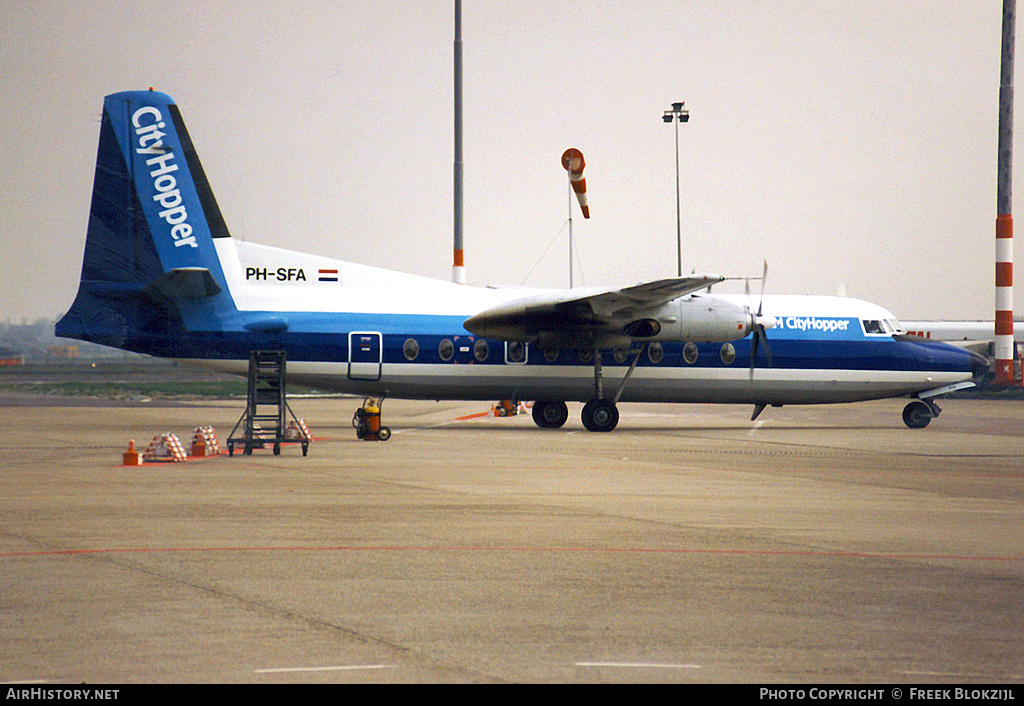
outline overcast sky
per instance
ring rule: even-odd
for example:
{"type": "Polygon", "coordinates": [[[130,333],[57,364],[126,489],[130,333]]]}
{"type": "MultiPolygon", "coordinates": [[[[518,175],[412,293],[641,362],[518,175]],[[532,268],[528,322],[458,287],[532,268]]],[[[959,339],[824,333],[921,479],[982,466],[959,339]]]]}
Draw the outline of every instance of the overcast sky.
{"type": "MultiPolygon", "coordinates": [[[[579,285],[626,285],[676,274],[675,129],[660,118],[673,101],[685,101],[692,119],[679,127],[683,269],[754,277],[769,260],[769,293],[846,294],[881,304],[902,318],[992,318],[997,120],[1001,0],[818,0],[633,2],[588,0],[489,2],[463,0],[466,274],[469,284],[567,286],[569,188],[558,158],[568,146],[583,150],[592,218],[573,217],[579,285]]],[[[103,96],[153,86],[177,99],[230,229],[236,238],[444,279],[451,278],[453,136],[453,3],[445,0],[317,2],[109,2],[13,0],[0,5],[2,108],[0,112],[0,237],[4,246],[0,322],[61,316],[73,300],[80,272],[103,96]]]]}

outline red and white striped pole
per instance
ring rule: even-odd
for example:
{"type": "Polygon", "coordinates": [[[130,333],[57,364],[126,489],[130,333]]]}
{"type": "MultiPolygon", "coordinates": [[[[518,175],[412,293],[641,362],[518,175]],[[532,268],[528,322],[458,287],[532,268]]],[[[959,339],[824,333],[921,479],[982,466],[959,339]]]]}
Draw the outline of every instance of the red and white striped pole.
{"type": "Polygon", "coordinates": [[[995,286],[995,341],[994,345],[995,373],[994,385],[1009,385],[1015,382],[1014,366],[1013,283],[1012,174],[1013,73],[1015,32],[1015,0],[1003,0],[1003,7],[998,151],[995,286]]]}
{"type": "Polygon", "coordinates": [[[1012,214],[998,214],[996,223],[995,318],[995,341],[994,348],[996,384],[1007,385],[1015,383],[1014,362],[1013,278],[1013,241],[1012,214]]]}

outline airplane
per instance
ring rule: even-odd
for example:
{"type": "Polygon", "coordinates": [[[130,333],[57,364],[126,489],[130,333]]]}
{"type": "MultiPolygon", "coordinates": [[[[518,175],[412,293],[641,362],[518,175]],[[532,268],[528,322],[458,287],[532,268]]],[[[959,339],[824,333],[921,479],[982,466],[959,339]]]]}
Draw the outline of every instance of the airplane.
{"type": "Polygon", "coordinates": [[[709,286],[727,279],[719,274],[694,274],[620,288],[504,289],[469,286],[236,240],[230,234],[177,105],[169,95],[151,90],[116,93],[105,97],[80,286],[71,308],[56,326],[56,334],[159,357],[195,362],[219,371],[245,375],[251,350],[285,350],[288,384],[379,398],[478,400],[533,400],[532,417],[539,428],[560,428],[568,420],[567,402],[583,402],[582,423],[590,431],[609,432],[619,423],[619,402],[732,403],[754,405],[753,421],[767,406],[847,402],[894,397],[911,397],[902,417],[910,428],[924,428],[940,411],[933,398],[972,385],[988,366],[982,357],[952,346],[907,335],[891,312],[868,302],[836,297],[765,295],[763,289],[756,305],[750,294],[710,294],[709,286]]]}
{"type": "MultiPolygon", "coordinates": [[[[909,333],[928,339],[940,341],[975,351],[991,359],[994,354],[993,349],[996,338],[994,320],[955,321],[949,320],[915,320],[902,322],[909,333]]],[[[1024,321],[1014,318],[1014,346],[1017,353],[1024,342],[1024,321]]]]}

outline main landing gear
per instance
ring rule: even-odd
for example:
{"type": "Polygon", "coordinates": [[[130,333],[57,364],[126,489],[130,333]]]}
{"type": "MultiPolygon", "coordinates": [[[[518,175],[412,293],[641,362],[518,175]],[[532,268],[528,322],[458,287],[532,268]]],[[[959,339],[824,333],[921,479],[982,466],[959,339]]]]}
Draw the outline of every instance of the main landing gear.
{"type": "Polygon", "coordinates": [[[604,399],[594,399],[584,405],[581,416],[582,421],[587,431],[604,432],[612,431],[616,426],[619,420],[619,413],[614,402],[604,399]]]}
{"type": "Polygon", "coordinates": [[[534,402],[532,409],[532,414],[534,422],[541,428],[559,428],[564,425],[568,418],[568,409],[566,403],[562,401],[541,401],[539,400],[534,402]]]}
{"type": "MultiPolygon", "coordinates": [[[[603,399],[594,399],[584,405],[581,416],[585,428],[590,431],[612,431],[619,421],[619,413],[615,404],[611,401],[603,399]]],[[[534,402],[532,410],[533,420],[539,427],[553,429],[562,427],[568,419],[568,409],[566,403],[561,401],[545,401],[539,400],[534,402]]]]}
{"type": "MultiPolygon", "coordinates": [[[[616,427],[619,420],[619,413],[617,403],[641,356],[646,351],[646,343],[637,350],[629,368],[613,397],[609,399],[604,397],[602,359],[600,350],[594,350],[594,397],[584,405],[581,416],[584,427],[591,432],[610,432],[616,427]]],[[[534,402],[532,414],[535,423],[542,428],[560,428],[568,419],[568,410],[565,402],[538,400],[534,402]]]]}

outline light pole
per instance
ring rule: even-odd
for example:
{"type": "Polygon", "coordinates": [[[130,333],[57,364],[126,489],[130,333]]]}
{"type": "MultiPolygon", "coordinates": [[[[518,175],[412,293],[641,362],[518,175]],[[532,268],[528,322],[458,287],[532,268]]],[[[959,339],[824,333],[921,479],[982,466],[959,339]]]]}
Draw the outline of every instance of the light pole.
{"type": "Polygon", "coordinates": [[[682,277],[681,238],[680,197],[679,162],[678,122],[689,122],[689,111],[684,108],[685,102],[672,103],[672,110],[666,110],[663,114],[663,121],[667,123],[675,123],[676,192],[677,208],[677,275],[682,277]]]}
{"type": "Polygon", "coordinates": [[[463,111],[462,86],[462,61],[461,0],[455,0],[454,79],[454,182],[453,189],[454,193],[453,238],[453,258],[452,281],[459,284],[466,284],[464,260],[463,227],[463,111]]]}

